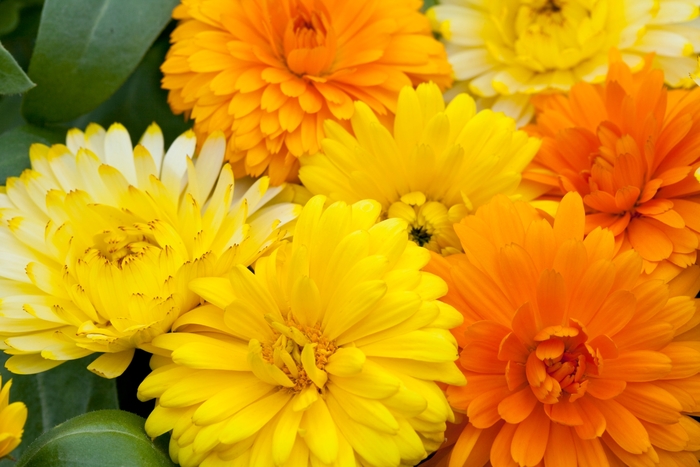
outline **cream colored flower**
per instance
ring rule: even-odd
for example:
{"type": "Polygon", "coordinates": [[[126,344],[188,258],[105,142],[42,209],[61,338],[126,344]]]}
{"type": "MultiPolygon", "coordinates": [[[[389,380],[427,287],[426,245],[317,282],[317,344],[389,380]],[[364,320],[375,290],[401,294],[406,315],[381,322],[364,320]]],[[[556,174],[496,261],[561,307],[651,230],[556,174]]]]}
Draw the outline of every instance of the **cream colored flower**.
{"type": "Polygon", "coordinates": [[[442,33],[457,80],[463,81],[457,87],[481,96],[495,110],[501,110],[525,123],[531,118],[528,95],[548,91],[568,91],[576,81],[602,82],[607,72],[608,49],[615,47],[621,51],[624,60],[633,70],[642,69],[644,55],[655,52],[654,65],[664,70],[667,84],[673,87],[690,86],[693,82],[689,75],[697,67],[695,55],[700,49],[700,23],[697,19],[699,0],[441,0],[440,4],[428,10],[434,29],[442,33]]]}

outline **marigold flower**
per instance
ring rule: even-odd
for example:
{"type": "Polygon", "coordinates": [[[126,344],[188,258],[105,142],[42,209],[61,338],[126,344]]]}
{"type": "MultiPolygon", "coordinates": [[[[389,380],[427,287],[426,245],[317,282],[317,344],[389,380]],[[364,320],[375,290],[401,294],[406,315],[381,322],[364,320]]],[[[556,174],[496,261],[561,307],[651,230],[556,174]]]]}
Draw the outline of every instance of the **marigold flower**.
{"type": "Polygon", "coordinates": [[[569,96],[539,96],[533,100],[537,108],[537,124],[527,128],[530,132],[543,138],[543,144],[532,165],[524,174],[525,179],[552,187],[555,198],[568,191],[577,191],[582,195],[586,208],[586,233],[598,226],[607,227],[615,234],[617,247],[623,250],[634,248],[642,256],[646,273],[668,280],[696,260],[700,227],[700,185],[693,174],[700,164],[700,90],[687,91],[683,90],[667,91],[663,84],[663,73],[659,70],[652,70],[648,62],[645,70],[633,75],[614,50],[611,54],[611,64],[606,83],[599,85],[580,83],[573,87],[569,96]]]}
{"type": "Polygon", "coordinates": [[[9,403],[9,395],[12,382],[11,379],[4,386],[0,376],[0,385],[2,389],[0,392],[0,459],[11,453],[21,442],[22,437],[27,416],[27,406],[22,402],[17,402],[9,403]]]}
{"type": "Polygon", "coordinates": [[[467,386],[447,388],[449,404],[469,417],[469,422],[455,444],[450,466],[527,466],[684,466],[698,463],[693,452],[700,449],[700,424],[686,414],[700,410],[700,345],[700,314],[694,296],[700,288],[700,268],[694,265],[669,284],[642,276],[642,258],[633,249],[615,256],[613,233],[597,227],[584,238],[584,209],[580,195],[572,191],[563,198],[552,225],[529,204],[498,197],[455,226],[466,253],[443,258],[435,254],[428,269],[447,280],[450,292],[443,298],[464,314],[466,322],[455,331],[462,349],[459,362],[467,379],[467,386]]]}
{"type": "Polygon", "coordinates": [[[193,162],[189,157],[195,152],[195,135],[190,131],[179,137],[164,155],[162,132],[153,124],[134,149],[124,127],[115,123],[107,132],[92,123],[84,133],[78,130],[69,131],[66,145],[33,145],[30,150],[32,169],[25,170],[19,178],[8,178],[5,192],[0,195],[0,255],[3,259],[0,275],[1,316],[0,328],[9,358],[5,365],[15,373],[36,373],[95,352],[104,352],[88,368],[104,377],[117,377],[128,366],[136,347],[148,350],[152,337],[167,331],[181,313],[198,305],[200,299],[187,288],[190,278],[226,274],[234,264],[248,265],[284,235],[282,228],[296,217],[301,207],[287,202],[272,205],[271,199],[283,191],[282,187],[268,189],[268,179],[260,179],[246,190],[251,181],[234,182],[231,167],[224,164],[225,139],[220,132],[209,137],[193,162]]]}
{"type": "Polygon", "coordinates": [[[372,199],[349,205],[338,201],[323,211],[324,196],[313,197],[299,216],[293,240],[256,262],[255,274],[240,265],[231,272],[229,280],[205,277],[192,282],[192,288],[209,302],[183,315],[174,325],[176,332],[156,337],[153,345],[164,350],[158,368],[139,385],[139,399],[157,398],[156,407],[145,424],[150,437],[172,430],[170,449],[172,459],[184,467],[341,465],[346,466],[413,466],[442,443],[447,420],[455,420],[443,392],[434,381],[464,385],[464,378],[453,362],[457,357],[456,342],[448,330],[462,322],[460,314],[450,306],[435,300],[447,292],[444,281],[420,270],[429,260],[429,252],[406,240],[404,221],[391,219],[376,223],[381,207],[372,199]]]}
{"type": "Polygon", "coordinates": [[[329,117],[341,121],[349,119],[354,111],[353,101],[362,100],[383,116],[395,112],[397,95],[403,86],[433,80],[444,89],[452,83],[451,72],[443,46],[433,38],[428,19],[419,12],[422,0],[246,0],[184,0],[173,14],[181,22],[172,35],[173,44],[162,67],[164,74],[163,87],[169,90],[169,101],[174,113],[185,113],[195,120],[195,130],[200,136],[222,129],[229,140],[227,158],[232,161],[237,176],[245,173],[258,176],[267,169],[273,185],[296,178],[299,155],[317,152],[323,135],[322,122],[329,117]]]}
{"type": "Polygon", "coordinates": [[[370,107],[360,101],[355,103],[356,110],[351,120],[354,136],[332,120],[325,123],[327,138],[322,142],[323,153],[301,158],[300,178],[310,191],[350,203],[369,198],[379,201],[385,216],[404,219],[408,225],[409,237],[421,246],[447,254],[459,251],[460,247],[452,225],[498,193],[513,194],[520,183],[522,171],[536,153],[540,143],[536,138],[529,138],[523,131],[515,131],[515,122],[502,114],[486,110],[477,113],[473,99],[465,94],[458,95],[446,108],[439,88],[430,82],[419,86],[417,90],[407,87],[401,91],[392,133],[382,125],[370,107]]]}
{"type": "Polygon", "coordinates": [[[654,66],[664,70],[666,83],[674,87],[693,85],[688,74],[698,68],[694,57],[700,50],[700,43],[697,33],[698,2],[694,0],[669,1],[635,0],[490,0],[486,1],[440,0],[441,4],[428,10],[434,29],[441,32],[459,85],[482,97],[497,110],[503,111],[525,123],[532,117],[532,108],[528,106],[529,96],[548,90],[568,91],[575,83],[581,81],[594,83],[603,81],[608,68],[607,55],[610,48],[615,47],[622,51],[623,60],[634,70],[642,69],[644,54],[655,53],[654,66]]]}

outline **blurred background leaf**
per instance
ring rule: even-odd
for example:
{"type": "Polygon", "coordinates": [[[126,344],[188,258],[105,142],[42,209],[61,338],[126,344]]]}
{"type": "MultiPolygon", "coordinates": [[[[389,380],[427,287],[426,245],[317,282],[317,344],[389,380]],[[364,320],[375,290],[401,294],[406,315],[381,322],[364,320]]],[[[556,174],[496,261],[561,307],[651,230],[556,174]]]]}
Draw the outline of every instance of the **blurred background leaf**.
{"type": "Polygon", "coordinates": [[[20,94],[25,92],[35,86],[15,60],[11,54],[0,44],[0,94],[6,95],[9,94],[20,94]]]}
{"type": "Polygon", "coordinates": [[[20,23],[20,11],[25,8],[43,4],[43,0],[2,0],[0,3],[0,37],[8,34],[14,31],[20,23]]]}
{"type": "Polygon", "coordinates": [[[3,182],[7,177],[19,175],[24,169],[29,168],[30,164],[28,155],[30,146],[35,143],[40,143],[48,145],[65,142],[65,132],[60,130],[43,128],[27,124],[16,127],[0,135],[0,178],[3,182]]]}
{"type": "Polygon", "coordinates": [[[182,115],[177,116],[172,113],[167,102],[167,91],[161,89],[160,83],[162,76],[160,69],[169,46],[169,37],[171,28],[167,28],[149,50],[135,71],[118,91],[110,98],[93,111],[70,122],[70,126],[83,129],[91,122],[99,123],[106,128],[114,122],[122,123],[128,130],[134,143],[138,141],[149,124],[156,122],[163,131],[166,144],[170,144],[175,138],[191,127],[191,122],[186,122],[182,115]]]}
{"type": "MultiPolygon", "coordinates": [[[[85,368],[96,356],[90,356],[65,363],[49,371],[34,375],[13,375],[3,367],[9,356],[2,353],[0,357],[0,372],[4,384],[12,377],[13,383],[10,394],[10,402],[23,401],[28,406],[28,417],[25,427],[22,442],[11,454],[16,458],[22,455],[34,440],[57,425],[86,412],[104,409],[114,409],[118,407],[115,381],[99,377],[85,368]]],[[[16,464],[9,460],[1,460],[0,467],[11,467],[16,464]]],[[[54,466],[55,464],[48,463],[44,466],[54,466]]]]}
{"type": "Polygon", "coordinates": [[[436,0],[424,0],[422,9],[420,10],[423,12],[424,12],[429,8],[438,3],[437,2],[436,0]]]}
{"type": "Polygon", "coordinates": [[[175,467],[167,453],[167,447],[158,442],[152,442],[144,432],[144,419],[128,412],[113,410],[104,410],[81,415],[55,428],[36,440],[18,461],[16,467],[73,467],[77,466],[88,467],[175,467]]]}
{"type": "Polygon", "coordinates": [[[28,121],[35,123],[66,122],[94,109],[108,98],[123,84],[139,63],[153,42],[170,20],[172,10],[177,4],[178,0],[45,0],[37,40],[27,74],[38,85],[26,94],[23,103],[23,114],[28,121]]]}

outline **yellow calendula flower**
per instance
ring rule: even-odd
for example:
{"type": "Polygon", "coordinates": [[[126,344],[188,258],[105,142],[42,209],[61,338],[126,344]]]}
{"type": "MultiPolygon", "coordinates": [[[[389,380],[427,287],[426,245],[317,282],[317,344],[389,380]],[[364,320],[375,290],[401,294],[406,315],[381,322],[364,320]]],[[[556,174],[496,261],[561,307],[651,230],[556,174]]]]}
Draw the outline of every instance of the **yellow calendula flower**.
{"type": "Polygon", "coordinates": [[[123,126],[116,124],[106,131],[93,123],[85,132],[70,130],[66,145],[33,145],[30,150],[31,167],[18,178],[8,178],[5,191],[0,194],[0,257],[4,258],[0,267],[0,334],[4,339],[5,352],[13,355],[5,365],[15,373],[36,373],[95,352],[105,352],[88,367],[101,376],[116,377],[128,366],[136,347],[147,350],[153,337],[167,331],[180,314],[198,305],[200,299],[187,288],[191,278],[224,274],[236,264],[248,265],[285,235],[283,228],[297,216],[300,206],[287,202],[275,203],[285,197],[284,188],[268,188],[268,179],[234,181],[230,165],[223,165],[226,141],[221,133],[210,136],[193,162],[196,141],[193,132],[184,133],[165,153],[162,133],[156,125],[151,126],[135,148],[123,126]]]}
{"type": "Polygon", "coordinates": [[[581,81],[595,83],[604,81],[608,68],[607,57],[611,46],[619,49],[625,62],[634,70],[642,69],[645,54],[654,53],[654,66],[664,70],[666,83],[673,87],[686,87],[694,84],[688,74],[697,69],[695,56],[700,50],[698,0],[440,0],[440,4],[428,10],[434,29],[441,32],[457,79],[462,81],[461,86],[482,97],[496,110],[502,110],[525,123],[532,117],[532,107],[528,105],[530,95],[546,91],[568,91],[574,83],[581,81]]]}
{"type": "Polygon", "coordinates": [[[9,397],[12,381],[11,379],[4,386],[0,376],[0,385],[2,388],[0,391],[0,459],[11,453],[21,442],[22,437],[27,416],[27,406],[22,402],[17,402],[9,403],[9,397]]]}
{"type": "Polygon", "coordinates": [[[382,125],[369,107],[361,102],[355,103],[356,110],[351,120],[354,136],[333,121],[325,121],[326,138],[323,142],[321,153],[301,159],[300,179],[311,192],[350,203],[363,199],[374,199],[380,202],[384,216],[404,219],[408,225],[409,237],[421,246],[445,254],[461,251],[460,244],[452,225],[499,193],[510,195],[514,193],[521,179],[521,173],[539,149],[539,140],[515,129],[515,120],[487,109],[477,113],[474,100],[466,94],[459,95],[446,107],[439,89],[435,84],[424,84],[415,89],[406,86],[400,93],[393,133],[382,125]]]}
{"type": "Polygon", "coordinates": [[[178,332],[158,336],[152,344],[162,350],[157,369],[140,384],[139,399],[157,398],[156,407],[146,422],[146,432],[154,437],[171,430],[170,454],[182,467],[286,466],[406,467],[415,465],[443,442],[446,422],[454,417],[437,382],[464,384],[464,379],[456,367],[457,347],[449,331],[463,320],[454,308],[436,300],[447,292],[444,280],[420,270],[430,259],[429,252],[406,240],[404,220],[391,219],[376,223],[381,211],[379,204],[368,199],[351,205],[337,201],[324,211],[325,196],[312,197],[299,217],[292,241],[256,262],[255,274],[238,265],[227,279],[203,278],[192,281],[191,288],[210,302],[181,316],[174,326],[178,332]]]}

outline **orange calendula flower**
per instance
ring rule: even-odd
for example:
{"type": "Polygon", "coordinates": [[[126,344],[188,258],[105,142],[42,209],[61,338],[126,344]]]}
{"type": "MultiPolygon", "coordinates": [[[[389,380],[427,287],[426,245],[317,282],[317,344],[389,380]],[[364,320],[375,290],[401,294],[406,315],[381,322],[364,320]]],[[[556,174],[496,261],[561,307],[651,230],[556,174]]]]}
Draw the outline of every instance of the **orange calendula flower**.
{"type": "Polygon", "coordinates": [[[538,96],[533,101],[537,109],[537,123],[528,128],[529,132],[543,138],[543,143],[530,168],[523,174],[524,178],[554,188],[555,197],[561,196],[561,192],[576,191],[582,195],[586,208],[586,233],[599,226],[609,228],[616,236],[616,247],[624,251],[633,247],[643,258],[645,272],[668,281],[684,268],[695,263],[700,229],[700,185],[693,174],[700,164],[700,89],[668,91],[664,86],[664,75],[662,71],[651,69],[649,59],[645,69],[636,75],[620,60],[618,52],[613,51],[606,83],[599,85],[580,83],[573,87],[568,97],[561,95],[538,96]]]}
{"type": "Polygon", "coordinates": [[[466,252],[445,258],[434,255],[428,269],[448,281],[449,293],[442,299],[462,311],[466,322],[455,331],[462,350],[459,361],[468,383],[465,387],[450,386],[446,392],[453,408],[468,415],[468,422],[452,449],[450,467],[515,466],[543,467],[672,466],[696,465],[695,451],[700,450],[700,424],[686,414],[700,410],[700,328],[695,294],[698,290],[699,267],[691,266],[669,284],[642,276],[642,258],[633,249],[615,256],[614,236],[610,230],[597,228],[584,237],[584,208],[580,195],[571,192],[563,198],[552,224],[530,205],[499,196],[454,227],[466,252]]]}
{"type": "Polygon", "coordinates": [[[395,112],[399,91],[404,86],[432,80],[443,89],[451,84],[451,71],[443,46],[433,38],[428,20],[419,12],[422,0],[184,0],[173,14],[181,22],[172,35],[173,44],[163,65],[163,87],[169,90],[169,103],[176,113],[185,113],[195,120],[195,131],[201,135],[222,129],[229,139],[227,158],[234,162],[237,174],[261,175],[267,168],[272,184],[295,179],[298,168],[297,157],[317,152],[323,135],[323,121],[328,118],[346,122],[354,113],[353,101],[362,100],[379,114],[389,116],[395,112]]]}

